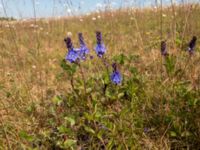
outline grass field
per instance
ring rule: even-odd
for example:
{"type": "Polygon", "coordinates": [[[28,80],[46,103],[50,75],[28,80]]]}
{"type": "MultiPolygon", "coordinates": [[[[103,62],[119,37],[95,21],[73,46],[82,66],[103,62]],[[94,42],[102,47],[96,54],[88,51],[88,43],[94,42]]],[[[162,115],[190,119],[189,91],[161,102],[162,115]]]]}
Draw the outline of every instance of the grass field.
{"type": "Polygon", "coordinates": [[[53,19],[43,19],[23,21],[1,21],[0,28],[0,127],[0,149],[80,149],[115,149],[119,150],[130,149],[193,149],[200,149],[200,49],[198,39],[194,55],[190,56],[187,51],[187,45],[193,36],[200,37],[200,5],[181,5],[163,8],[141,9],[126,9],[109,12],[95,13],[87,16],[53,19]],[[82,32],[93,59],[88,58],[79,65],[69,63],[64,60],[67,50],[63,39],[70,33],[74,46],[79,47],[77,33],[82,32]],[[103,35],[103,41],[107,48],[105,56],[106,66],[103,59],[97,57],[94,50],[96,43],[95,31],[101,31],[103,35]],[[112,62],[116,62],[123,77],[121,85],[114,85],[110,80],[111,66],[112,62]],[[160,51],[160,44],[162,40],[167,40],[168,57],[162,57],[160,51]]]}

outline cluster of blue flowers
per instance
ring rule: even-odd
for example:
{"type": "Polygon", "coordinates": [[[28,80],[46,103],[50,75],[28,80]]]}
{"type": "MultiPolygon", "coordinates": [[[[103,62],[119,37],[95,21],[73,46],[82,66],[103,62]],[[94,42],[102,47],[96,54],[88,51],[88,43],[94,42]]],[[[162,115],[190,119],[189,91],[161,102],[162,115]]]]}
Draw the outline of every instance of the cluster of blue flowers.
{"type": "Polygon", "coordinates": [[[122,80],[122,77],[120,73],[117,68],[117,64],[115,63],[112,64],[113,69],[113,73],[111,75],[111,80],[116,84],[120,84],[122,80]]]}
{"type": "MultiPolygon", "coordinates": [[[[78,33],[78,37],[80,45],[80,48],[74,48],[70,37],[65,38],[64,40],[66,44],[66,46],[68,50],[68,52],[65,58],[65,59],[71,63],[79,63],[81,59],[82,61],[86,60],[87,55],[90,52],[84,41],[83,35],[82,33],[78,33]]],[[[95,51],[97,55],[99,58],[103,58],[103,57],[106,52],[106,48],[103,42],[102,37],[102,33],[98,31],[96,33],[96,37],[97,43],[95,49],[95,51]]],[[[122,81],[122,76],[117,68],[117,64],[115,63],[113,63],[112,68],[113,66],[113,71],[111,75],[110,76],[111,81],[115,84],[120,84],[122,81]]],[[[92,56],[89,57],[92,58],[92,56]]]]}
{"type": "Polygon", "coordinates": [[[80,48],[74,48],[70,37],[65,38],[64,40],[66,44],[66,46],[68,50],[68,54],[66,56],[66,60],[70,62],[70,63],[74,63],[79,60],[85,60],[86,58],[86,54],[90,53],[89,52],[89,50],[84,42],[83,35],[82,37],[82,33],[79,33],[78,36],[79,36],[80,48]]]}

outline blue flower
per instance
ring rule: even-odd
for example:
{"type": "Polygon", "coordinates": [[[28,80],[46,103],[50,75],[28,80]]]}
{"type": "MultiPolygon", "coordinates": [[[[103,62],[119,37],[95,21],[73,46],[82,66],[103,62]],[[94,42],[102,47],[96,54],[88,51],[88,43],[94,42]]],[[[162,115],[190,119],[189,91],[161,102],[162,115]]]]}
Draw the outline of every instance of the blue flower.
{"type": "Polygon", "coordinates": [[[68,50],[68,52],[65,59],[69,61],[71,63],[77,62],[76,61],[79,57],[79,51],[81,50],[77,49],[74,49],[72,42],[70,37],[65,38],[64,40],[66,44],[66,46],[68,50]]]}
{"type": "Polygon", "coordinates": [[[106,51],[105,45],[103,44],[97,44],[95,50],[97,54],[98,57],[102,57],[106,51]]]}
{"type": "Polygon", "coordinates": [[[106,50],[105,46],[102,41],[102,36],[101,32],[98,32],[97,30],[96,34],[97,44],[95,48],[95,50],[97,54],[98,57],[101,57],[105,54],[106,50]]]}
{"type": "Polygon", "coordinates": [[[113,68],[113,73],[111,75],[111,81],[115,84],[120,84],[122,81],[122,77],[120,73],[117,69],[117,64],[115,63],[114,62],[112,66],[113,68]]]}
{"type": "Polygon", "coordinates": [[[80,45],[79,57],[83,60],[87,59],[86,58],[86,54],[90,53],[89,52],[89,50],[86,45],[84,41],[84,39],[82,35],[82,33],[80,33],[78,34],[80,45]]]}
{"type": "Polygon", "coordinates": [[[122,78],[120,72],[118,71],[113,71],[113,73],[111,75],[111,81],[115,84],[120,84],[122,82],[122,78]]]}
{"type": "Polygon", "coordinates": [[[71,63],[77,62],[76,61],[79,57],[79,50],[72,49],[70,50],[69,50],[66,56],[66,60],[67,60],[71,63]]]}

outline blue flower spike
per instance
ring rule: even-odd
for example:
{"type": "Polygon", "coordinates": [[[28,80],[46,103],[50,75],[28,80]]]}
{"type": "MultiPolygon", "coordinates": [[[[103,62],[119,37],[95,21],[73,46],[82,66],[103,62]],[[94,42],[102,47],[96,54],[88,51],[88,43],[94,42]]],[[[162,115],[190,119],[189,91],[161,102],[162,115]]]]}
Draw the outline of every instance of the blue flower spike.
{"type": "Polygon", "coordinates": [[[95,48],[96,53],[98,57],[102,58],[106,51],[105,45],[103,44],[102,39],[102,33],[98,31],[96,33],[97,44],[95,48]]]}
{"type": "Polygon", "coordinates": [[[120,73],[117,68],[117,64],[115,63],[112,64],[113,70],[113,71],[110,78],[111,78],[111,80],[114,84],[119,85],[122,81],[122,77],[120,73]]]}
{"type": "Polygon", "coordinates": [[[86,54],[89,54],[89,50],[86,45],[84,41],[84,39],[82,33],[78,33],[79,42],[80,44],[80,48],[79,55],[80,59],[85,60],[86,58],[86,54]]]}
{"type": "Polygon", "coordinates": [[[78,60],[79,56],[79,49],[76,49],[74,48],[70,37],[65,38],[64,40],[66,44],[66,46],[68,50],[68,52],[65,59],[71,63],[74,63],[78,60]]]}
{"type": "Polygon", "coordinates": [[[193,55],[194,53],[195,48],[196,44],[197,38],[196,36],[193,36],[192,40],[189,42],[188,47],[188,51],[190,55],[193,55]]]}

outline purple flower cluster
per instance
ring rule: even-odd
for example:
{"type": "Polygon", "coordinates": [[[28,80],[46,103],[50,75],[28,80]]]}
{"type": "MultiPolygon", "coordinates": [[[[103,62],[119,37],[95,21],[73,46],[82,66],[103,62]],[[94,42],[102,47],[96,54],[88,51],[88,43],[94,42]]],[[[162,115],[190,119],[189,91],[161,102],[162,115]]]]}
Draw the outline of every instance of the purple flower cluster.
{"type": "Polygon", "coordinates": [[[78,35],[80,44],[80,48],[74,48],[70,37],[65,38],[64,40],[66,44],[66,46],[68,50],[68,52],[66,56],[66,60],[70,62],[71,63],[75,63],[77,61],[81,60],[85,60],[86,58],[86,54],[90,53],[89,52],[89,50],[86,45],[84,41],[84,39],[82,35],[82,33],[79,33],[78,35]]]}
{"type": "MultiPolygon", "coordinates": [[[[80,48],[74,48],[70,37],[65,38],[64,40],[66,44],[66,46],[68,50],[68,52],[65,59],[71,63],[75,63],[80,61],[81,60],[86,60],[86,55],[89,54],[89,50],[86,45],[84,41],[83,35],[82,33],[78,33],[78,37],[80,45],[80,48]]],[[[96,37],[97,43],[95,49],[95,51],[98,57],[102,58],[106,51],[106,48],[104,44],[103,43],[102,37],[102,33],[98,31],[96,33],[96,37]]],[[[122,81],[122,77],[118,69],[117,68],[117,64],[115,63],[112,65],[113,71],[110,77],[111,81],[115,84],[120,84],[122,81]]],[[[94,56],[90,56],[91,60],[93,57],[94,56]]],[[[106,67],[108,67],[107,65],[106,67]]]]}
{"type": "Polygon", "coordinates": [[[102,41],[102,36],[101,32],[97,31],[96,34],[97,44],[95,48],[96,53],[98,57],[103,57],[104,53],[105,55],[106,50],[105,46],[102,41]]]}
{"type": "MultiPolygon", "coordinates": [[[[188,46],[187,51],[188,51],[190,56],[194,54],[197,40],[197,37],[195,36],[193,36],[191,40],[188,44],[188,46]]],[[[167,49],[167,45],[166,41],[161,41],[161,55],[165,57],[167,57],[169,55],[167,49]]]]}
{"type": "Polygon", "coordinates": [[[110,79],[111,77],[111,81],[115,84],[120,84],[122,81],[122,77],[120,73],[117,68],[117,64],[115,63],[112,64],[113,70],[113,74],[112,72],[110,79]]]}
{"type": "Polygon", "coordinates": [[[80,46],[79,55],[82,60],[85,60],[86,58],[86,54],[89,54],[89,50],[86,45],[84,41],[84,39],[82,33],[79,33],[78,35],[80,46]]]}
{"type": "Polygon", "coordinates": [[[67,54],[65,59],[69,61],[71,63],[72,63],[76,62],[79,57],[78,51],[80,50],[74,48],[70,37],[68,37],[64,39],[64,40],[66,44],[66,46],[68,50],[68,54],[67,54]]]}

